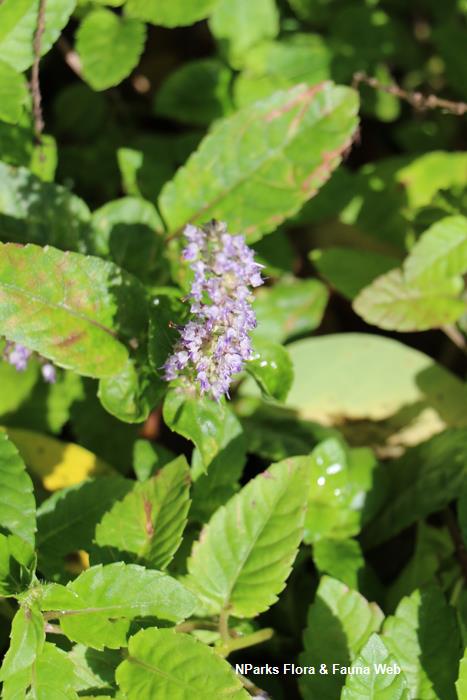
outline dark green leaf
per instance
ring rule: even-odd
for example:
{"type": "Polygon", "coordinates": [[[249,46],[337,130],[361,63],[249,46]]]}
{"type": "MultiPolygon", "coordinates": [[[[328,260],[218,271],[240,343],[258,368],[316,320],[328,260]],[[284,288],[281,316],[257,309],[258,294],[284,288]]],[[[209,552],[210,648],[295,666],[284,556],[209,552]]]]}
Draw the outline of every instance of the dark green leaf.
{"type": "Polygon", "coordinates": [[[7,532],[20,537],[33,547],[36,527],[35,501],[32,482],[25,469],[25,465],[13,443],[9,441],[7,435],[0,431],[0,526],[3,532],[7,532]]]}

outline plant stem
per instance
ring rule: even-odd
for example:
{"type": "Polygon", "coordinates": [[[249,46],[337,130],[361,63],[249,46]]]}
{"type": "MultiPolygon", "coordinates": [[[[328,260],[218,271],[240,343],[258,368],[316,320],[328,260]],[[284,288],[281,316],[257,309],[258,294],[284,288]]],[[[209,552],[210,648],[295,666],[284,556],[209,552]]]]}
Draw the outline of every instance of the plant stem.
{"type": "Polygon", "coordinates": [[[44,125],[42,109],[42,99],[40,87],[39,68],[40,63],[42,38],[45,28],[45,22],[46,0],[39,0],[39,4],[36,29],[33,44],[34,59],[31,74],[31,90],[33,105],[34,131],[36,140],[40,144],[44,125]]]}
{"type": "Polygon", "coordinates": [[[460,531],[455,517],[451,509],[447,507],[444,512],[444,516],[446,524],[455,548],[455,552],[465,581],[467,582],[467,550],[464,543],[462,535],[460,531]]]}
{"type": "Polygon", "coordinates": [[[235,638],[230,638],[224,641],[217,646],[216,647],[216,651],[222,656],[227,657],[230,653],[267,641],[273,637],[274,630],[270,628],[264,628],[266,629],[259,630],[253,633],[235,638]]]}
{"type": "Polygon", "coordinates": [[[228,624],[229,612],[225,609],[223,609],[220,614],[218,627],[221,638],[224,642],[230,641],[230,633],[228,624]]]}

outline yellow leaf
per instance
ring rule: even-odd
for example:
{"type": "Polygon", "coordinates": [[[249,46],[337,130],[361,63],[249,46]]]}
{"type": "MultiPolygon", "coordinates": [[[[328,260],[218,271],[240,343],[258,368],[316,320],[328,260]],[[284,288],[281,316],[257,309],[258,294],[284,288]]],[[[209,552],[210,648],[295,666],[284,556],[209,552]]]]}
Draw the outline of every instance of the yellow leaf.
{"type": "Polygon", "coordinates": [[[31,473],[39,479],[47,490],[53,491],[79,483],[87,478],[99,475],[106,475],[115,474],[113,468],[88,450],[76,444],[63,442],[54,438],[29,430],[14,428],[6,428],[9,437],[16,446],[31,473]]]}

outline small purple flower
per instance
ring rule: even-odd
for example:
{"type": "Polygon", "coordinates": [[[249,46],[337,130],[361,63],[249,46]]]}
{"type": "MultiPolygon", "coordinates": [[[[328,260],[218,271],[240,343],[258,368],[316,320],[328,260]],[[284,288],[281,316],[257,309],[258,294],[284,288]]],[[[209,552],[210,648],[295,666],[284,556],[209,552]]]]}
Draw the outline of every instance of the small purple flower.
{"type": "Polygon", "coordinates": [[[42,376],[45,382],[52,384],[56,382],[56,369],[54,365],[50,363],[46,363],[42,365],[41,370],[42,376]]]}
{"type": "MultiPolygon", "coordinates": [[[[30,359],[35,354],[33,351],[18,343],[7,341],[3,353],[3,358],[17,370],[21,372],[26,370],[30,359]]],[[[55,383],[56,379],[56,369],[54,365],[46,361],[41,367],[42,378],[48,383],[55,383]]]]}
{"type": "Polygon", "coordinates": [[[256,319],[251,304],[252,299],[251,288],[259,286],[263,283],[260,272],[263,266],[254,261],[254,253],[247,245],[243,236],[228,234],[225,223],[214,221],[201,228],[189,224],[184,231],[187,244],[182,253],[183,258],[188,261],[194,274],[189,299],[192,318],[182,329],[173,353],[164,364],[164,376],[167,381],[183,377],[197,386],[201,394],[208,393],[216,400],[228,394],[232,378],[242,370],[246,361],[252,358],[252,348],[249,334],[256,326],[256,319]]]}
{"type": "Polygon", "coordinates": [[[20,372],[25,371],[27,367],[29,359],[32,353],[32,352],[21,344],[7,343],[4,354],[6,360],[20,372]]]}

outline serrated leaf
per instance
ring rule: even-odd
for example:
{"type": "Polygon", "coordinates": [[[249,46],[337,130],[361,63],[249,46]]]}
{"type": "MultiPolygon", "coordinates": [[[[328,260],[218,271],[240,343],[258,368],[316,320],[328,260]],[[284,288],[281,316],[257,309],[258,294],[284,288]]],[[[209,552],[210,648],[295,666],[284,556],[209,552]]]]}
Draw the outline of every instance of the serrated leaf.
{"type": "Polygon", "coordinates": [[[126,14],[131,17],[135,17],[154,24],[167,27],[186,26],[198,21],[207,17],[217,0],[182,0],[127,0],[125,7],[126,14]]]}
{"type": "Polygon", "coordinates": [[[135,67],[143,50],[146,34],[145,24],[135,19],[122,18],[109,10],[102,8],[93,11],[86,15],[78,30],[76,40],[76,48],[82,62],[82,69],[85,80],[96,90],[103,90],[120,83],[135,67]]]}
{"type": "Polygon", "coordinates": [[[249,49],[263,39],[272,38],[276,36],[279,30],[279,14],[274,0],[257,0],[253,4],[247,0],[236,0],[235,4],[228,0],[219,0],[215,5],[209,20],[209,26],[212,33],[222,47],[226,49],[231,64],[235,67],[241,66],[249,49]]]}
{"type": "MultiPolygon", "coordinates": [[[[323,575],[320,582],[315,599],[309,609],[306,629],[304,633],[304,650],[300,656],[300,664],[320,668],[320,664],[326,664],[329,671],[335,663],[348,667],[358,654],[373,632],[378,631],[384,616],[379,607],[374,603],[368,603],[364,597],[341,582],[323,575]]],[[[304,700],[335,700],[339,695],[339,690],[344,685],[345,675],[327,673],[328,675],[301,676],[300,687],[304,700]]]]}
{"type": "Polygon", "coordinates": [[[2,700],[52,700],[78,700],[78,696],[74,688],[75,679],[73,666],[66,653],[53,644],[46,642],[41,653],[37,658],[33,666],[20,672],[8,679],[4,684],[2,700]]]}
{"type": "Polygon", "coordinates": [[[63,489],[44,501],[38,510],[38,521],[37,544],[42,571],[52,578],[62,572],[65,556],[78,550],[89,551],[93,540],[95,528],[105,512],[111,508],[115,502],[124,497],[131,489],[133,483],[115,475],[91,481],[86,481],[75,486],[63,489]]]}
{"type": "Polygon", "coordinates": [[[34,547],[34,536],[36,529],[35,501],[32,482],[25,469],[25,465],[13,443],[9,441],[6,434],[0,431],[0,523],[3,532],[7,531],[22,538],[34,547]]]}
{"type": "Polygon", "coordinates": [[[182,700],[189,700],[197,695],[205,700],[218,700],[223,697],[232,700],[247,700],[248,694],[228,663],[211,648],[188,635],[177,633],[170,630],[147,629],[141,631],[129,640],[129,656],[118,668],[116,674],[117,682],[130,700],[165,700],[170,697],[182,700]]]}
{"type": "Polygon", "coordinates": [[[435,285],[441,283],[447,279],[454,278],[465,273],[467,269],[467,218],[460,216],[451,216],[440,220],[423,233],[414,246],[404,263],[404,271],[406,279],[418,285],[435,285]]]}
{"type": "Polygon", "coordinates": [[[15,445],[26,464],[35,477],[39,479],[47,490],[54,491],[83,481],[87,478],[99,475],[113,474],[113,469],[94,454],[77,444],[63,442],[51,437],[27,430],[7,427],[7,433],[10,439],[15,445]]]}
{"type": "MultiPolygon", "coordinates": [[[[32,65],[34,58],[33,41],[37,26],[39,0],[4,0],[0,5],[0,59],[5,61],[18,71],[23,71],[32,65]]],[[[76,5],[76,0],[48,0],[45,9],[44,31],[41,39],[40,50],[41,55],[47,53],[67,23],[76,5]]]]}
{"type": "Polygon", "coordinates": [[[183,65],[168,76],[157,92],[154,101],[154,114],[173,119],[183,124],[188,124],[200,126],[207,126],[214,120],[232,111],[230,93],[231,71],[220,61],[216,59],[200,59],[183,65]]]}
{"type": "Polygon", "coordinates": [[[284,587],[302,537],[307,491],[302,487],[309,477],[309,459],[297,457],[274,465],[251,481],[224,506],[217,511],[203,530],[199,540],[194,545],[188,564],[189,577],[186,582],[198,596],[203,610],[212,615],[225,611],[239,617],[252,617],[267,609],[277,600],[277,596],[284,587]]]}
{"type": "Polygon", "coordinates": [[[30,584],[33,578],[36,562],[36,558],[33,550],[30,544],[15,535],[5,535],[0,532],[0,595],[5,597],[16,596],[23,592],[30,584]]]}
{"type": "Polygon", "coordinates": [[[100,377],[112,375],[122,369],[129,352],[118,336],[130,339],[145,329],[145,293],[136,280],[113,265],[97,258],[87,257],[74,253],[65,253],[50,247],[43,248],[33,245],[19,247],[13,244],[0,244],[0,331],[7,339],[18,342],[50,359],[56,364],[88,376],[100,377]]]}
{"type": "Polygon", "coordinates": [[[130,560],[150,568],[163,569],[167,567],[180,543],[187,519],[187,515],[190,504],[189,493],[190,480],[189,469],[185,457],[181,456],[165,466],[154,476],[146,481],[135,484],[133,489],[120,501],[107,511],[95,529],[95,542],[99,549],[109,550],[108,555],[114,559],[122,559],[122,553],[130,554],[130,560]]]}
{"type": "Polygon", "coordinates": [[[259,289],[255,297],[254,308],[257,318],[257,326],[253,333],[253,338],[271,342],[283,342],[291,337],[310,332],[319,326],[323,317],[329,296],[326,287],[316,279],[298,279],[285,276],[272,287],[266,287],[259,289]]]}
{"type": "Polygon", "coordinates": [[[345,686],[341,696],[342,700],[391,700],[411,700],[406,680],[394,658],[388,651],[378,635],[374,634],[369,640],[354,663],[354,668],[361,671],[356,670],[355,674],[347,676],[345,686]],[[370,673],[363,672],[367,667],[370,673]]]}
{"type": "Polygon", "coordinates": [[[0,681],[4,681],[18,672],[31,666],[42,649],[45,641],[45,637],[44,620],[41,614],[39,607],[37,603],[30,606],[25,605],[19,608],[13,619],[10,637],[10,646],[4,658],[3,663],[0,669],[0,681]]]}
{"type": "Polygon", "coordinates": [[[454,610],[447,603],[440,589],[433,587],[422,591],[417,590],[409,597],[402,599],[394,615],[387,618],[383,627],[382,638],[386,647],[400,665],[405,676],[412,697],[427,700],[455,700],[454,684],[457,677],[458,663],[461,647],[460,634],[456,623],[454,610]]]}
{"type": "Polygon", "coordinates": [[[281,401],[285,400],[293,380],[293,367],[287,351],[283,346],[277,343],[262,341],[255,341],[253,358],[247,362],[246,367],[247,372],[253,377],[263,393],[270,397],[281,401]]]}
{"type": "Polygon", "coordinates": [[[44,610],[57,611],[62,631],[72,640],[96,649],[126,647],[132,619],[150,616],[173,622],[179,622],[192,614],[196,600],[192,593],[173,578],[159,571],[145,569],[137,565],[118,562],[105,566],[99,565],[86,570],[64,588],[56,584],[44,595],[41,605],[44,610]]]}
{"type": "Polygon", "coordinates": [[[312,88],[301,85],[273,95],[265,101],[241,110],[230,117],[219,121],[185,165],[163,189],[159,201],[160,208],[171,232],[179,231],[189,222],[196,223],[215,218],[228,221],[231,229],[243,231],[250,241],[258,240],[262,235],[275,229],[286,218],[297,212],[303,203],[315,193],[341,161],[342,154],[350,144],[357,125],[357,99],[354,91],[327,82],[312,88]],[[271,189],[276,193],[271,200],[271,189]]]}
{"type": "Polygon", "coordinates": [[[465,312],[466,303],[458,297],[460,289],[456,282],[444,281],[443,285],[432,286],[428,285],[418,286],[414,284],[410,284],[404,276],[402,270],[395,269],[377,278],[360,292],[353,303],[353,308],[366,322],[388,330],[396,330],[400,332],[419,331],[435,328],[453,323],[465,312]]]}
{"type": "MultiPolygon", "coordinates": [[[[88,234],[90,212],[85,202],[62,186],[51,183],[45,183],[25,167],[14,167],[0,161],[0,183],[2,194],[0,201],[0,239],[8,242],[46,244],[67,250],[84,250],[84,243],[88,234]]],[[[27,136],[28,143],[33,140],[32,133],[27,136]]],[[[5,151],[0,137],[1,153],[5,151]]],[[[32,154],[27,156],[26,163],[30,160],[32,154]]]]}
{"type": "Polygon", "coordinates": [[[398,266],[399,260],[395,258],[371,251],[340,247],[334,247],[321,251],[314,251],[310,254],[310,258],[321,274],[336,290],[352,301],[362,289],[371,283],[374,279],[398,266]]]}
{"type": "Polygon", "coordinates": [[[416,521],[444,507],[458,495],[467,470],[467,429],[450,429],[406,451],[404,455],[386,465],[385,470],[388,488],[384,506],[362,535],[365,546],[373,546],[390,538],[416,521]]]}
{"type": "Polygon", "coordinates": [[[294,366],[295,379],[287,400],[289,406],[298,410],[300,417],[339,427],[358,444],[371,444],[385,445],[386,441],[394,447],[416,444],[446,427],[467,424],[465,412],[467,387],[455,376],[428,356],[393,339],[364,333],[341,333],[301,340],[287,346],[294,366]]]}
{"type": "Polygon", "coordinates": [[[18,72],[7,63],[0,59],[0,120],[13,124],[16,124],[19,120],[22,110],[27,98],[27,90],[26,83],[22,74],[18,72]]]}

